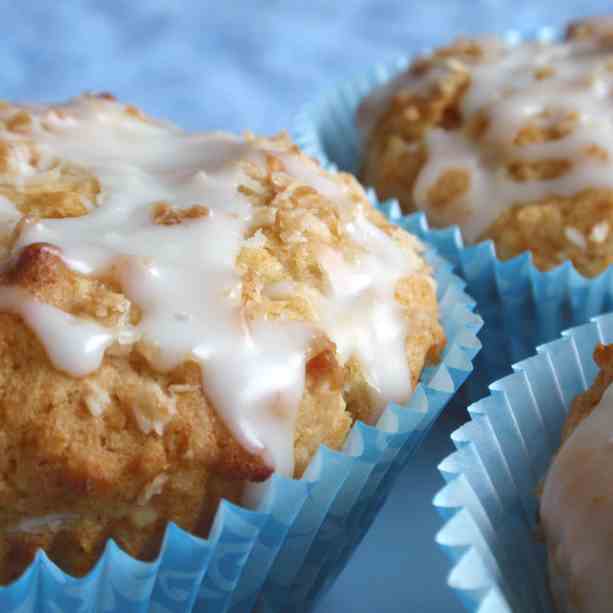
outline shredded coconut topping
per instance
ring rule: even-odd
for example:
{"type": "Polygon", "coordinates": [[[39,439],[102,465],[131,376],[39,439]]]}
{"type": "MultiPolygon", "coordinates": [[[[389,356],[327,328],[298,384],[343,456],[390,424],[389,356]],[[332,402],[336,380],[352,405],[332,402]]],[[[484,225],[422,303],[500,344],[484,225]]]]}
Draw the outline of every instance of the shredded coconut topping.
{"type": "Polygon", "coordinates": [[[608,222],[604,221],[593,226],[590,233],[590,240],[597,243],[601,243],[605,241],[609,234],[609,230],[610,230],[608,222]]]}
{"type": "Polygon", "coordinates": [[[14,526],[8,529],[8,533],[17,533],[21,532],[35,534],[47,530],[54,532],[61,530],[65,525],[78,519],[79,515],[71,513],[59,513],[42,516],[22,519],[14,526]]]}
{"type": "MultiPolygon", "coordinates": [[[[461,124],[465,129],[431,128],[424,135],[427,157],[416,178],[413,195],[415,205],[426,212],[433,223],[440,225],[459,224],[467,241],[477,240],[505,210],[515,203],[539,201],[551,195],[570,197],[587,188],[613,188],[613,116],[611,112],[611,95],[613,88],[610,39],[597,36],[563,42],[526,42],[515,46],[493,38],[473,42],[476,55],[444,60],[435,56],[422,61],[428,68],[422,71],[419,64],[365,97],[358,113],[358,124],[365,140],[396,95],[428,98],[429,93],[445,86],[449,79],[459,79],[459,73],[469,73],[469,79],[460,101],[461,124]],[[459,169],[467,175],[467,189],[447,206],[442,206],[432,197],[433,189],[446,174],[459,169]],[[549,165],[548,176],[513,176],[512,169],[515,163],[527,165],[539,162],[549,165]],[[524,129],[556,132],[554,138],[539,139],[519,138],[524,129]],[[470,128],[476,124],[482,127],[477,138],[470,128]]],[[[595,236],[597,242],[604,231],[598,230],[595,236]]]]}
{"type": "Polygon", "coordinates": [[[585,237],[577,228],[571,227],[566,227],[564,231],[566,238],[573,244],[581,249],[587,249],[587,242],[585,237]]]}
{"type": "MultiPolygon", "coordinates": [[[[73,217],[46,215],[20,222],[18,235],[0,269],[9,267],[21,250],[35,242],[55,245],[65,265],[81,275],[112,278],[140,315],[136,323],[124,318],[114,328],[36,300],[19,287],[0,286],[0,310],[18,313],[39,337],[55,367],[80,378],[96,370],[110,348],[146,347],[147,360],[159,371],[169,371],[189,359],[200,364],[205,395],[243,446],[285,474],[293,473],[293,429],[305,382],[305,365],[310,345],[324,333],[337,345],[340,357],[357,357],[382,403],[407,401],[412,389],[406,355],[407,317],[395,298],[396,282],[416,271],[422,263],[417,251],[400,244],[370,222],[354,193],[339,178],[328,176],[319,166],[296,151],[287,140],[243,139],[224,134],[188,134],[170,125],[130,115],[121,104],[88,95],[53,108],[27,107],[26,118],[14,118],[15,107],[0,110],[0,142],[9,143],[9,169],[17,188],[12,196],[0,199],[0,223],[5,230],[18,219],[21,191],[67,172],[63,164],[72,164],[94,178],[82,198],[57,203],[74,211],[73,217]],[[315,321],[247,317],[240,299],[246,285],[236,261],[244,248],[265,249],[268,240],[261,232],[251,230],[265,219],[302,227],[301,236],[330,237],[341,234],[352,243],[355,256],[350,262],[333,249],[322,251],[320,265],[329,279],[329,287],[310,296],[315,321]],[[324,225],[315,215],[291,210],[291,196],[299,193],[306,199],[315,194],[330,200],[337,208],[338,221],[324,225]],[[271,172],[270,185],[261,186],[264,173],[271,172]]],[[[135,387],[128,401],[142,430],[160,435],[177,410],[174,394],[190,390],[176,386],[167,393],[156,384],[135,387]]],[[[94,415],[102,414],[107,398],[103,392],[93,389],[86,404],[94,415]]]]}
{"type": "Polygon", "coordinates": [[[145,486],[137,501],[139,505],[143,506],[147,504],[153,496],[161,494],[165,485],[168,480],[168,475],[161,473],[155,477],[152,481],[145,486]]]}
{"type": "Polygon", "coordinates": [[[104,412],[106,408],[111,402],[108,392],[102,388],[96,382],[90,381],[88,384],[88,392],[85,397],[85,401],[88,409],[93,416],[100,417],[104,412]]]}

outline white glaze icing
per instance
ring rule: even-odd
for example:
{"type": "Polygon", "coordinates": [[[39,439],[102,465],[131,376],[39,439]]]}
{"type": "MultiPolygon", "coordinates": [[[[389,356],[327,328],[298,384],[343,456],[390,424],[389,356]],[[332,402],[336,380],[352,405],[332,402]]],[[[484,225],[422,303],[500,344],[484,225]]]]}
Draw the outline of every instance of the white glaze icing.
{"type": "MultiPolygon", "coordinates": [[[[23,170],[23,181],[35,181],[48,172],[56,172],[55,159],[76,163],[98,179],[101,190],[95,201],[86,203],[90,213],[79,218],[43,219],[25,224],[15,245],[13,257],[26,245],[43,242],[58,246],[66,265],[83,274],[113,276],[127,297],[141,308],[142,318],[134,328],[124,323],[113,330],[39,302],[12,287],[0,287],[0,309],[19,314],[39,337],[56,367],[75,376],[84,376],[99,368],[105,352],[113,343],[129,344],[139,340],[149,347],[148,357],[156,369],[170,370],[189,358],[200,364],[207,396],[240,442],[251,452],[262,455],[276,470],[290,475],[293,470],[293,434],[297,410],[304,392],[305,362],[309,346],[322,329],[337,344],[343,361],[354,355],[360,360],[381,404],[406,401],[412,392],[404,345],[407,332],[406,316],[393,298],[397,280],[417,270],[420,257],[403,248],[369,222],[345,186],[328,178],[316,164],[276,147],[271,141],[247,141],[225,134],[187,134],[171,126],[126,117],[122,105],[85,96],[55,110],[33,109],[33,137],[41,157],[39,175],[31,166],[23,170]],[[315,296],[321,326],[309,322],[246,320],[241,307],[241,276],[234,263],[243,246],[262,246],[267,241],[261,233],[245,239],[256,210],[237,187],[251,183],[240,162],[248,161],[263,167],[267,151],[281,157],[289,174],[336,202],[347,233],[365,252],[350,264],[337,252],[322,253],[322,263],[330,279],[328,290],[315,296]],[[180,209],[200,204],[208,208],[208,215],[170,226],[153,224],[152,204],[163,200],[180,209]]],[[[0,130],[0,138],[17,143],[19,136],[0,130]]],[[[18,164],[29,165],[27,157],[19,155],[18,164]]],[[[2,200],[2,210],[11,208],[2,200]]]]}
{"type": "Polygon", "coordinates": [[[321,252],[320,260],[329,278],[329,293],[325,303],[320,310],[322,327],[334,341],[343,363],[354,355],[359,356],[369,376],[369,382],[377,397],[377,404],[381,408],[389,401],[401,403],[407,399],[407,382],[411,377],[406,359],[401,359],[391,368],[380,368],[393,356],[399,357],[405,355],[405,341],[408,330],[408,321],[402,312],[402,308],[394,299],[394,292],[399,270],[407,270],[407,254],[399,251],[383,232],[361,218],[349,224],[349,233],[355,242],[365,247],[365,251],[355,263],[348,264],[339,253],[329,249],[321,252]]]}
{"type": "Polygon", "coordinates": [[[99,367],[105,351],[115,340],[115,331],[104,327],[93,321],[75,317],[51,305],[37,301],[20,289],[13,287],[0,287],[0,311],[8,312],[20,315],[45,346],[51,362],[59,369],[78,377],[87,375],[99,367]]]}
{"type": "Polygon", "coordinates": [[[562,573],[553,577],[553,584],[579,600],[567,602],[568,611],[596,613],[606,613],[610,611],[613,600],[613,532],[610,527],[613,514],[613,496],[611,468],[613,464],[613,386],[609,386],[598,405],[590,415],[583,420],[562,446],[547,475],[541,500],[541,516],[546,533],[550,556],[556,556],[550,563],[553,572],[562,573]]]}
{"type": "Polygon", "coordinates": [[[4,217],[12,219],[20,217],[19,216],[12,202],[0,194],[0,217],[4,217]]]}
{"type": "Polygon", "coordinates": [[[586,188],[613,188],[613,113],[610,108],[613,91],[613,66],[611,62],[611,48],[598,39],[560,43],[530,42],[515,46],[486,40],[484,59],[479,62],[455,59],[437,60],[434,69],[424,76],[415,76],[406,71],[382,89],[373,91],[364,101],[358,115],[358,124],[365,139],[395,92],[402,88],[424,96],[435,81],[450,71],[460,69],[470,74],[470,83],[462,99],[461,110],[465,126],[478,113],[484,112],[491,120],[478,143],[464,130],[431,129],[426,136],[428,157],[417,178],[413,196],[417,207],[425,211],[436,225],[459,224],[467,241],[475,241],[503,211],[515,203],[542,199],[550,195],[571,196],[586,188]],[[573,165],[568,173],[554,179],[516,182],[499,161],[565,159],[573,165]],[[469,191],[442,210],[432,206],[427,197],[428,191],[445,172],[462,168],[469,176],[469,191]],[[573,130],[564,137],[541,144],[514,144],[519,130],[529,122],[544,126],[575,112],[579,120],[573,130]],[[587,153],[586,149],[593,145],[602,148],[610,157],[605,160],[587,153]],[[539,68],[552,70],[550,77],[538,79],[536,74],[539,68]]]}

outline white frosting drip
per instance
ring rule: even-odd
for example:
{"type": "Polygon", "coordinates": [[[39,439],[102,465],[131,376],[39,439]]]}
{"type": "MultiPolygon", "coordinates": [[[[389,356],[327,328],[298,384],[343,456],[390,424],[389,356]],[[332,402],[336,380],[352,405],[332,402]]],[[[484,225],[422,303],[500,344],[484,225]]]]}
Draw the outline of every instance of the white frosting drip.
{"type": "MultiPolygon", "coordinates": [[[[610,50],[600,42],[591,40],[560,43],[532,42],[514,46],[488,41],[484,61],[461,66],[470,73],[470,84],[463,97],[461,107],[465,126],[477,112],[485,112],[490,120],[481,142],[475,142],[465,131],[434,129],[427,134],[428,157],[418,177],[414,190],[414,201],[438,226],[459,223],[467,240],[475,241],[504,210],[516,203],[542,199],[550,195],[571,196],[586,188],[613,188],[613,114],[611,110],[613,79],[610,50]],[[518,182],[511,177],[503,166],[497,165],[497,157],[506,161],[561,159],[571,161],[572,169],[559,178],[518,182]],[[470,186],[469,191],[443,210],[434,210],[427,197],[428,191],[446,171],[459,169],[468,172],[470,186]],[[573,113],[578,115],[577,124],[567,136],[541,144],[513,144],[518,131],[530,121],[542,126],[573,113]],[[610,155],[607,160],[586,153],[586,147],[597,145],[610,155]],[[551,76],[540,79],[535,75],[538,68],[553,70],[551,76]]],[[[424,95],[432,83],[460,61],[454,59],[440,62],[425,76],[416,77],[405,72],[381,90],[376,90],[366,98],[358,118],[361,130],[367,135],[393,94],[401,88],[424,95]]]]}
{"type": "MultiPolygon", "coordinates": [[[[558,565],[564,569],[565,577],[554,577],[554,584],[562,586],[567,593],[581,596],[576,610],[594,613],[606,613],[610,611],[613,600],[613,533],[610,528],[613,515],[613,493],[611,468],[613,464],[613,386],[609,386],[598,405],[590,415],[583,420],[563,445],[552,465],[547,476],[541,500],[541,516],[546,532],[550,555],[555,556],[558,565]]],[[[556,567],[552,559],[550,568],[556,567]]]]}
{"type": "MultiPolygon", "coordinates": [[[[255,209],[237,186],[251,183],[239,161],[248,161],[263,166],[266,147],[223,134],[190,135],[168,125],[126,118],[121,105],[82,97],[63,107],[61,113],[41,109],[33,111],[33,134],[45,164],[57,158],[78,164],[98,179],[101,190],[88,215],[77,218],[41,220],[24,225],[14,251],[40,241],[58,246],[67,266],[86,275],[112,275],[128,298],[140,307],[143,317],[134,328],[124,325],[115,330],[73,316],[28,297],[13,288],[0,287],[0,309],[21,315],[43,343],[54,365],[75,376],[83,376],[99,368],[105,351],[113,342],[130,343],[140,339],[152,349],[147,354],[156,368],[168,371],[189,358],[199,363],[207,396],[239,441],[251,452],[262,455],[276,470],[290,475],[293,470],[293,434],[297,410],[304,391],[305,363],[308,347],[317,331],[316,324],[292,321],[246,321],[241,308],[241,279],[234,262],[242,247],[262,244],[265,236],[244,239],[255,209]],[[152,223],[152,204],[162,200],[180,209],[199,204],[208,207],[208,215],[168,227],[152,223]]],[[[357,355],[382,402],[406,400],[412,392],[404,345],[407,329],[405,315],[393,299],[397,280],[415,271],[420,261],[371,224],[343,187],[325,176],[320,168],[295,155],[274,148],[292,176],[312,186],[337,203],[349,233],[366,251],[356,264],[346,264],[338,253],[331,251],[321,256],[331,281],[327,295],[317,294],[322,328],[338,346],[342,359],[357,355]]],[[[10,141],[16,135],[0,131],[0,137],[10,141]]],[[[11,208],[2,200],[0,213],[11,208]]]]}
{"type": "Polygon", "coordinates": [[[0,218],[10,218],[12,219],[20,217],[17,212],[13,203],[6,198],[0,194],[0,218]]]}
{"type": "Polygon", "coordinates": [[[321,309],[323,328],[336,344],[343,362],[356,355],[369,376],[369,383],[378,395],[378,404],[381,409],[388,401],[401,402],[407,401],[407,383],[410,379],[410,373],[405,355],[405,343],[408,330],[408,321],[402,312],[402,308],[394,299],[395,285],[398,279],[398,271],[407,270],[407,254],[399,251],[384,233],[362,218],[349,225],[349,232],[355,242],[365,247],[367,251],[354,263],[348,264],[338,252],[328,249],[323,252],[320,260],[328,276],[330,285],[328,298],[321,309]],[[400,359],[392,366],[389,362],[392,355],[400,359]]]}
{"type": "Polygon", "coordinates": [[[0,290],[0,311],[8,312],[20,315],[45,346],[50,359],[55,367],[78,377],[84,376],[94,371],[99,367],[105,351],[115,340],[114,331],[89,320],[77,318],[53,306],[36,300],[17,288],[3,286],[0,290]]]}

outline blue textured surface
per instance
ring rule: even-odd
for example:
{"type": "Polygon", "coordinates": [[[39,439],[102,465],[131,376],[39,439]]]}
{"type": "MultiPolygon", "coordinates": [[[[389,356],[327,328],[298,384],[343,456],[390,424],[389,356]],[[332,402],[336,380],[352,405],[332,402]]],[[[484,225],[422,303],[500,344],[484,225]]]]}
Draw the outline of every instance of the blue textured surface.
{"type": "MultiPolygon", "coordinates": [[[[531,29],[543,24],[560,25],[571,17],[606,11],[610,3],[578,0],[551,2],[488,0],[473,1],[445,0],[383,2],[311,0],[307,2],[259,1],[180,2],[172,0],[149,2],[0,1],[0,72],[2,79],[0,98],[58,101],[86,89],[105,90],[191,128],[272,131],[287,128],[299,107],[339,80],[358,73],[374,62],[442,42],[460,33],[531,29]]],[[[400,480],[369,535],[334,588],[320,604],[319,611],[452,612],[462,609],[445,584],[443,555],[432,545],[438,521],[429,501],[441,483],[435,464],[452,449],[447,435],[462,417],[456,414],[436,425],[433,435],[400,480]],[[407,506],[408,493],[421,492],[407,506]]]]}

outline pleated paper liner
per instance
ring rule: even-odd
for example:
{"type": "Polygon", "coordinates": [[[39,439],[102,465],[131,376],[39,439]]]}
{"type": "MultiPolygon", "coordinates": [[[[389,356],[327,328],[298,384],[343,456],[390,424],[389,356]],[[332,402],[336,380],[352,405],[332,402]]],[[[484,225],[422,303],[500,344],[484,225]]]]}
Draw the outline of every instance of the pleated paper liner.
{"type": "Polygon", "coordinates": [[[474,312],[474,301],[464,292],[464,282],[450,272],[452,267],[435,250],[446,251],[450,236],[429,232],[421,215],[401,219],[402,225],[417,232],[428,244],[427,256],[437,280],[442,321],[448,341],[441,364],[425,369],[410,401],[405,406],[389,405],[375,427],[356,422],[341,453],[321,446],[301,479],[294,480],[276,475],[269,481],[256,511],[222,501],[208,539],[192,536],[171,523],[168,527],[159,557],[151,563],[134,560],[110,540],[97,566],[85,578],[77,579],[65,574],[41,551],[20,580],[0,589],[0,612],[5,613],[185,613],[192,610],[210,613],[258,611],[309,611],[338,575],[385,500],[397,473],[401,470],[443,408],[469,374],[480,344],[476,336],[483,322],[474,312]]]}
{"type": "Polygon", "coordinates": [[[592,322],[566,331],[562,338],[539,347],[537,355],[514,365],[515,373],[491,384],[491,394],[469,408],[472,419],[451,435],[457,451],[445,459],[439,468],[448,483],[433,500],[446,522],[436,538],[453,562],[447,582],[458,592],[468,611],[487,613],[510,611],[525,613],[554,613],[547,585],[545,548],[536,535],[537,500],[535,492],[559,446],[561,429],[573,399],[591,385],[598,371],[591,355],[598,343],[613,343],[613,313],[596,317],[592,322]]]}
{"type": "MultiPolygon", "coordinates": [[[[441,252],[467,282],[467,291],[477,302],[477,310],[486,322],[480,336],[484,349],[477,358],[474,372],[466,386],[468,401],[475,401],[487,394],[487,384],[510,372],[510,364],[530,355],[535,345],[554,339],[566,328],[585,322],[591,317],[613,309],[613,268],[594,279],[586,278],[579,274],[569,262],[549,272],[540,272],[534,265],[530,254],[526,253],[505,262],[497,259],[494,244],[489,241],[466,247],[457,229],[453,227],[441,231],[449,238],[441,252]]],[[[319,160],[326,168],[358,173],[360,164],[360,140],[355,121],[355,112],[360,101],[374,88],[387,82],[411,63],[412,55],[376,65],[359,76],[341,83],[304,108],[296,119],[293,132],[296,140],[305,152],[319,160]]],[[[541,28],[531,33],[506,32],[505,37],[511,44],[526,39],[553,40],[560,34],[552,28],[541,28]]],[[[400,211],[396,205],[388,205],[389,212],[396,221],[400,222],[400,211]]],[[[438,230],[432,230],[431,235],[437,235],[438,230]]]]}

